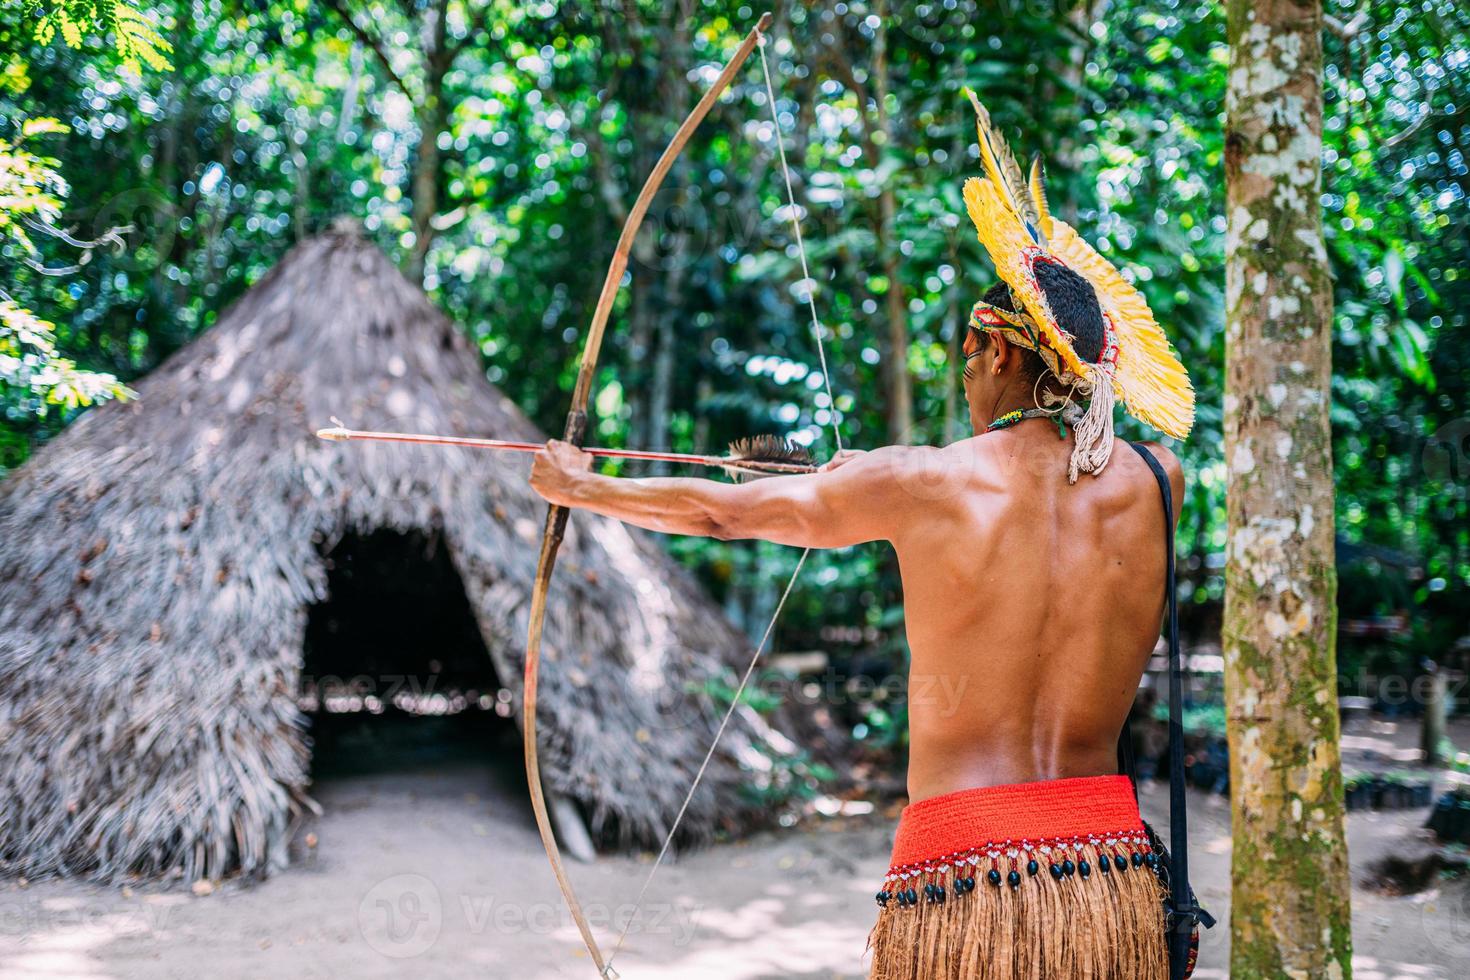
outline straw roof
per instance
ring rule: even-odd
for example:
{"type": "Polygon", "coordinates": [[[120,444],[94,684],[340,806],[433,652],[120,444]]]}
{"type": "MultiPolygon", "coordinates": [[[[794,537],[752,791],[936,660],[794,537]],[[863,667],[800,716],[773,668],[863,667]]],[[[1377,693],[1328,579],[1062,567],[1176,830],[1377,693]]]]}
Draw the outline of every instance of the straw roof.
{"type": "MultiPolygon", "coordinates": [[[[500,679],[518,686],[544,506],[527,487],[528,456],[317,440],[312,432],[335,413],[354,426],[541,439],[543,435],[485,378],[473,347],[384,256],[353,231],[341,228],[298,245],[207,332],[137,385],[140,399],[91,410],[0,485],[0,867],[28,875],[219,877],[237,870],[259,876],[285,865],[292,822],[308,806],[309,739],[296,701],[308,607],[326,596],[325,553],[346,534],[384,529],[442,533],[500,679]]],[[[670,823],[714,728],[718,708],[699,692],[748,654],[749,645],[650,538],[617,522],[574,516],[550,597],[540,695],[542,764],[548,788],[577,800],[603,842],[651,846],[670,823]]],[[[759,741],[784,741],[750,712],[727,735],[683,824],[689,841],[760,819],[741,787],[759,741]]]]}

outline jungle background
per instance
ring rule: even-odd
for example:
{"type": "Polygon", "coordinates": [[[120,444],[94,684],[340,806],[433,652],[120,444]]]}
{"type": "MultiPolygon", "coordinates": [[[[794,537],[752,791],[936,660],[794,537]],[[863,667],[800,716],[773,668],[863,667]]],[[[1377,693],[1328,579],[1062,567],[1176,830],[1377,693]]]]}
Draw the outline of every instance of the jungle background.
{"type": "MultiPolygon", "coordinates": [[[[135,397],[129,386],[205,330],[296,243],[348,215],[464,330],[482,352],[485,375],[548,432],[559,432],[590,314],[625,213],[674,128],[760,10],[719,0],[161,2],[8,0],[0,17],[0,480],[100,400],[135,397]]],[[[1212,0],[822,2],[775,5],[770,48],[778,125],[753,60],[678,159],[640,234],[599,366],[591,442],[712,453],[739,436],[774,432],[830,455],[834,420],[848,447],[948,442],[971,434],[956,375],[968,307],[994,279],[964,216],[959,184],[979,169],[963,85],[977,89],[1018,151],[1044,155],[1054,206],[1139,284],[1190,369],[1199,398],[1197,428],[1176,450],[1190,474],[1179,536],[1184,639],[1192,656],[1190,783],[1210,794],[1196,825],[1205,902],[1224,906],[1228,776],[1219,667],[1226,533],[1221,427],[1224,371],[1226,11],[1212,0]],[[812,341],[776,140],[788,152],[827,345],[828,379],[812,341]]],[[[1413,5],[1327,0],[1323,213],[1336,294],[1331,403],[1338,567],[1338,660],[1348,809],[1355,871],[1376,866],[1377,897],[1354,894],[1354,937],[1392,958],[1464,956],[1453,913],[1430,913],[1435,883],[1464,867],[1463,848],[1421,866],[1384,869],[1403,840],[1419,839],[1434,775],[1395,766],[1420,759],[1413,718],[1436,683],[1454,716],[1435,752],[1452,767],[1470,770],[1470,722],[1464,721],[1470,590],[1470,355],[1467,351],[1470,12],[1448,0],[1413,5]],[[1381,896],[1415,891],[1417,906],[1381,896]]],[[[831,677],[827,734],[865,762],[842,776],[804,760],[783,791],[825,814],[901,795],[904,721],[902,608],[897,569],[884,548],[813,553],[773,638],[777,657],[831,677]]],[[[760,633],[798,554],[758,543],[665,539],[739,626],[760,633]]],[[[801,838],[755,852],[755,862],[815,867],[849,845],[864,868],[882,863],[886,824],[831,850],[801,838]]],[[[1441,841],[1470,840],[1470,794],[1431,811],[1441,841]]],[[[252,948],[256,924],[292,906],[265,896],[238,941],[252,948]]],[[[362,834],[359,892],[378,888],[369,869],[377,823],[362,834]]],[[[850,954],[865,920],[846,911],[840,957],[850,954]]],[[[207,937],[219,926],[206,912],[185,912],[185,928],[207,937]]],[[[417,837],[453,865],[463,842],[417,837]]],[[[795,689],[771,685],[750,695],[765,710],[795,689]]],[[[515,837],[505,838],[527,878],[541,878],[515,837]]],[[[394,429],[397,419],[349,419],[354,426],[394,429]]],[[[270,925],[269,936],[300,928],[295,918],[270,925]]],[[[1145,809],[1161,804],[1157,784],[1145,787],[1145,809]]],[[[1123,418],[1124,437],[1155,435],[1123,418]]]]}
{"type": "MultiPolygon", "coordinates": [[[[200,332],[300,239],[350,214],[481,347],[487,376],[549,432],[558,432],[591,309],[623,214],[684,110],[755,14],[747,4],[687,0],[511,3],[446,0],[51,4],[8,2],[0,29],[0,257],[0,473],[15,466],[98,399],[116,396],[200,332]]],[[[827,402],[805,312],[763,85],[752,67],[699,130],[654,203],[612,324],[596,388],[596,443],[706,452],[749,433],[780,433],[829,454],[833,412],[849,446],[947,442],[970,434],[956,373],[964,317],[993,276],[964,217],[959,184],[978,168],[962,85],[976,87],[1021,153],[1042,152],[1056,207],[1138,282],[1190,368],[1199,397],[1199,424],[1178,451],[1191,475],[1179,536],[1186,637],[1196,646],[1218,642],[1225,541],[1222,458],[1224,9],[1217,2],[879,2],[794,4],[779,10],[769,57],[826,329],[835,405],[827,402]]],[[[1462,659],[1470,576],[1466,318],[1470,253],[1466,144],[1470,139],[1470,15],[1457,3],[1394,4],[1330,0],[1327,37],[1324,214],[1337,294],[1332,409],[1339,546],[1342,693],[1380,698],[1381,677],[1414,678],[1424,662],[1462,659]]],[[[816,554],[779,626],[775,650],[828,650],[838,671],[884,676],[903,665],[897,569],[879,548],[816,554]]],[[[669,541],[740,623],[759,630],[796,555],[747,542],[669,541]]],[[[903,704],[878,700],[857,705],[847,719],[856,738],[889,748],[901,727],[903,704]]],[[[1128,419],[1123,436],[1150,436],[1128,419]]]]}

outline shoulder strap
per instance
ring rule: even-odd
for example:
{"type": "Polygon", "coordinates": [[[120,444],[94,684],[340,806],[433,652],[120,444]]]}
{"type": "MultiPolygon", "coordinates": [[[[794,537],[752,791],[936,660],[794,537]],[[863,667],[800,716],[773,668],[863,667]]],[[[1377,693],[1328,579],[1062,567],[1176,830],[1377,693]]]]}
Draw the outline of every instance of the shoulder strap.
{"type": "MultiPolygon", "coordinates": [[[[1171,484],[1161,464],[1141,443],[1130,443],[1153,472],[1161,493],[1165,520],[1167,640],[1169,663],[1169,761],[1170,817],[1169,871],[1171,916],[1169,940],[1171,952],[1171,975],[1186,975],[1180,972],[1196,923],[1209,917],[1197,906],[1188,878],[1184,735],[1182,727],[1182,670],[1178,631],[1175,550],[1175,523],[1171,484]]],[[[1132,765],[1132,745],[1129,737],[1126,748],[1120,743],[1120,759],[1132,765]]],[[[1136,778],[1131,768],[1127,772],[1136,782],[1136,778]]],[[[1125,725],[1124,737],[1129,735],[1125,725]]]]}

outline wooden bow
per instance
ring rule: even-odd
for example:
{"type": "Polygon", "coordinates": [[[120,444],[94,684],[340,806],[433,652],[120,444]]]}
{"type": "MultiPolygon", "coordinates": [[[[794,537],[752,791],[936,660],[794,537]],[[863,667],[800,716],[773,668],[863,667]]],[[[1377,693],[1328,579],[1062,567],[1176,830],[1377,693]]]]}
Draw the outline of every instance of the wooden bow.
{"type": "MultiPolygon", "coordinates": [[[[640,225],[666,175],[696,129],[760,41],[773,16],[765,12],[710,87],[678,129],[645,182],[626,219],[616,247],[587,334],[563,438],[578,447],[584,444],[587,422],[587,408],[604,332],[640,225]]],[[[585,945],[602,978],[615,976],[597,943],[564,868],[547,809],[540,773],[536,727],[538,675],[548,592],[559,548],[563,539],[569,510],[553,504],[548,511],[532,595],[524,670],[522,716],[526,774],[537,826],[556,880],[585,945]]]]}

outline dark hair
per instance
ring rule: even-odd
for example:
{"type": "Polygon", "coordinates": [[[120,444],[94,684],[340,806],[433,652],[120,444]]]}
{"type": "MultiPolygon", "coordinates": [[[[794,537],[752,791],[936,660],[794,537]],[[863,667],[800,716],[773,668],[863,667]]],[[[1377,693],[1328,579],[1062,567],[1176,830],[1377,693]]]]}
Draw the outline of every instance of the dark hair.
{"type": "MultiPolygon", "coordinates": [[[[1074,337],[1074,346],[1079,358],[1086,363],[1096,363],[1104,348],[1104,326],[1101,310],[1094,289],[1086,279],[1057,262],[1038,261],[1035,266],[1036,280],[1060,326],[1074,337]]],[[[983,295],[984,302],[1008,312],[1015,312],[1008,285],[1003,282],[994,285],[983,295]]]]}
{"type": "Polygon", "coordinates": [[[987,304],[1001,309],[1007,312],[1015,312],[1009,288],[1005,282],[997,282],[984,293],[982,299],[987,304]]]}
{"type": "Polygon", "coordinates": [[[1094,289],[1086,279],[1059,263],[1039,260],[1034,267],[1036,279],[1059,325],[1074,337],[1074,347],[1080,360],[1089,363],[1096,363],[1104,348],[1104,325],[1099,303],[1094,289]]]}

